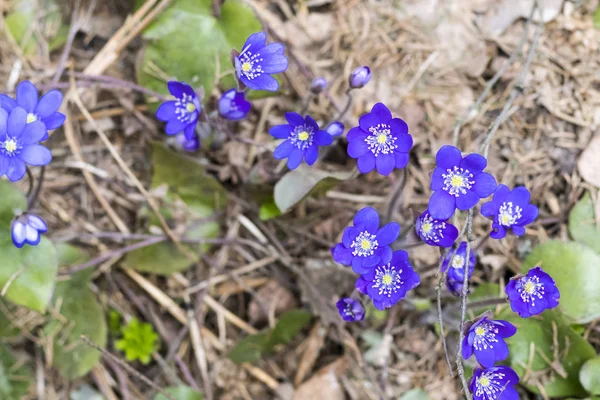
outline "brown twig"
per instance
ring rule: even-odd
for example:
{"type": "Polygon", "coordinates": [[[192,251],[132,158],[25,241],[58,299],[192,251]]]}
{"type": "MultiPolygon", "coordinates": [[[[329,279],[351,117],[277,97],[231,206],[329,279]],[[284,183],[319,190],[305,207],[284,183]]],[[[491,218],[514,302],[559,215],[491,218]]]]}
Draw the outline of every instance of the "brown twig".
{"type": "Polygon", "coordinates": [[[102,355],[112,360],[128,372],[141,380],[149,386],[159,392],[169,400],[177,400],[163,389],[151,380],[144,375],[139,372],[132,367],[126,362],[114,355],[108,351],[102,348],[92,341],[85,335],[81,335],[80,337],[83,342],[102,353],[102,355]]]}

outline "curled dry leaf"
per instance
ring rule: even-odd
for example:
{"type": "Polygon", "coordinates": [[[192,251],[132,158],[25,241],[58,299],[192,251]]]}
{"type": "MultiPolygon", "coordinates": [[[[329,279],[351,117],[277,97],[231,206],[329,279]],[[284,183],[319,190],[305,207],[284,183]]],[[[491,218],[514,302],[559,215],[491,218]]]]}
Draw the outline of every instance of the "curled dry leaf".
{"type": "Polygon", "coordinates": [[[582,153],[578,162],[578,169],[583,179],[597,187],[600,187],[600,137],[597,136],[593,138],[582,153]]]}
{"type": "Polygon", "coordinates": [[[274,280],[270,280],[257,291],[257,296],[251,300],[248,311],[251,323],[254,324],[258,322],[262,322],[268,319],[266,312],[276,315],[296,307],[297,306],[297,302],[293,294],[286,288],[274,280]]]}

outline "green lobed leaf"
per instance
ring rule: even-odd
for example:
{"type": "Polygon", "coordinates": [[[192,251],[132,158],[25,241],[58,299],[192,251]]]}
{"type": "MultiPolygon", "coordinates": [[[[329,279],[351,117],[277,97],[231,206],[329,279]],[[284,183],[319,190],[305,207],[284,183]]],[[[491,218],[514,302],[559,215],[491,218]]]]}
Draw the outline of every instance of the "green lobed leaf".
{"type": "Polygon", "coordinates": [[[587,245],[598,253],[600,253],[600,230],[596,223],[596,214],[594,205],[590,193],[588,191],[578,203],[574,206],[569,215],[569,230],[571,235],[575,241],[580,242],[587,245]]]}
{"type": "Polygon", "coordinates": [[[274,202],[282,213],[287,211],[296,204],[309,195],[318,192],[324,192],[330,189],[340,182],[348,180],[357,176],[357,170],[353,170],[349,172],[331,172],[323,171],[305,164],[301,164],[297,169],[287,172],[276,184],[274,190],[274,202]]]}
{"type": "Polygon", "coordinates": [[[550,398],[569,396],[585,396],[586,392],[579,380],[579,373],[582,366],[586,361],[596,356],[593,347],[570,327],[568,320],[555,310],[548,310],[538,316],[530,318],[521,318],[507,307],[496,318],[506,320],[517,326],[517,331],[514,336],[506,340],[510,350],[509,363],[520,377],[524,377],[526,368],[530,370],[527,381],[520,381],[530,390],[539,394],[535,379],[539,379],[545,391],[550,398]],[[552,369],[548,361],[559,366],[567,375],[563,377],[552,369]],[[530,361],[532,345],[534,349],[533,357],[530,361]],[[559,347],[553,346],[555,338],[559,347]]]}
{"type": "Polygon", "coordinates": [[[421,389],[412,389],[404,394],[400,399],[401,400],[430,400],[428,393],[421,389]]]}
{"type": "Polygon", "coordinates": [[[101,353],[90,347],[80,339],[81,335],[85,335],[93,342],[102,348],[106,347],[107,335],[107,327],[104,314],[104,310],[88,286],[90,274],[86,271],[73,275],[70,280],[57,283],[55,298],[56,303],[61,302],[60,313],[67,320],[65,324],[55,318],[47,323],[44,329],[45,335],[53,337],[53,362],[63,376],[69,379],[75,379],[88,373],[101,357],[101,353]]]}
{"type": "Polygon", "coordinates": [[[4,400],[16,400],[25,398],[33,381],[33,375],[31,369],[21,361],[17,360],[8,347],[4,345],[0,345],[0,398],[4,400]]]}
{"type": "MultiPolygon", "coordinates": [[[[222,5],[220,17],[214,18],[212,8],[212,0],[176,0],[144,31],[143,37],[148,41],[136,67],[139,84],[163,94],[168,95],[166,83],[152,74],[154,65],[169,76],[189,84],[195,88],[203,87],[206,94],[210,95],[217,79],[217,64],[221,75],[227,70],[234,71],[230,59],[230,53],[233,48],[240,50],[249,35],[261,30],[261,25],[251,8],[238,0],[228,0],[222,5]]],[[[224,83],[229,87],[234,86],[234,78],[230,75],[224,83]]]]}
{"type": "Polygon", "coordinates": [[[600,357],[596,357],[587,361],[583,366],[580,371],[579,377],[582,385],[588,392],[594,395],[600,395],[600,357]]]}
{"type": "MultiPolygon", "coordinates": [[[[168,149],[158,142],[153,142],[152,147],[152,164],[154,168],[152,183],[153,188],[166,185],[168,189],[166,207],[160,211],[168,221],[172,216],[172,211],[177,201],[182,201],[187,208],[189,224],[185,236],[191,239],[214,238],[219,235],[220,229],[218,222],[205,220],[227,207],[227,192],[216,179],[205,171],[204,167],[187,157],[181,154],[168,149]]],[[[144,272],[167,275],[184,270],[191,265],[190,261],[173,243],[163,242],[128,253],[123,263],[125,267],[144,272]]],[[[209,245],[187,245],[194,254],[208,249],[209,245]]],[[[159,225],[155,219],[154,224],[159,225]]]]}
{"type": "Polygon", "coordinates": [[[560,311],[574,323],[587,323],[600,317],[600,270],[600,256],[589,247],[579,243],[553,240],[539,245],[528,255],[522,266],[522,272],[526,273],[529,269],[539,265],[554,279],[560,291],[560,311]]]}
{"type": "MultiPolygon", "coordinates": [[[[194,389],[187,386],[181,385],[179,386],[166,388],[165,391],[171,395],[175,400],[202,400],[202,394],[194,389]]],[[[159,393],[154,398],[154,400],[169,400],[165,396],[159,393]]]]}

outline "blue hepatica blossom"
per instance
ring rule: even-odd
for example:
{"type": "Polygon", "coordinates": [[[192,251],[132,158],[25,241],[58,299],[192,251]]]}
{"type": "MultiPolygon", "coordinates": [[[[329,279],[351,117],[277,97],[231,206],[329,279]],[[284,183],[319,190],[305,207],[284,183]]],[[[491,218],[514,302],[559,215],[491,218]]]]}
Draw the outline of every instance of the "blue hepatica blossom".
{"type": "Polygon", "coordinates": [[[476,369],[470,383],[470,391],[472,392],[474,400],[519,400],[519,395],[515,387],[519,383],[519,378],[515,371],[509,367],[505,366],[498,366],[485,369],[476,369]]]}
{"type": "Polygon", "coordinates": [[[513,336],[516,332],[516,327],[507,321],[499,320],[490,320],[485,316],[471,325],[463,341],[462,352],[464,359],[468,359],[474,354],[478,362],[484,367],[489,368],[494,366],[496,362],[505,360],[509,354],[509,348],[503,339],[513,336]]]}
{"type": "Polygon", "coordinates": [[[500,239],[504,238],[508,229],[512,229],[513,233],[518,236],[522,236],[525,232],[525,225],[532,223],[537,217],[539,213],[538,209],[535,205],[529,204],[530,198],[530,192],[524,187],[517,187],[511,191],[506,185],[499,185],[497,188],[491,201],[482,205],[481,210],[481,214],[494,220],[492,226],[493,230],[489,235],[495,239],[500,239]]]}
{"type": "MultiPolygon", "coordinates": [[[[57,90],[52,90],[44,94],[38,101],[38,93],[36,87],[29,81],[23,81],[17,86],[16,93],[16,100],[4,94],[0,94],[0,106],[10,114],[16,107],[21,107],[27,112],[26,121],[28,123],[39,121],[45,126],[46,131],[56,129],[62,126],[66,118],[64,114],[58,112],[63,100],[63,96],[61,92],[57,90]]],[[[47,133],[39,141],[44,141],[49,138],[47,133]]]]}
{"type": "Polygon", "coordinates": [[[420,277],[414,270],[408,259],[408,253],[403,250],[396,250],[393,254],[389,262],[379,264],[357,279],[356,286],[358,291],[369,296],[373,301],[375,307],[381,310],[391,307],[406,296],[407,292],[420,284],[420,277]]]}
{"type": "Polygon", "coordinates": [[[235,57],[234,62],[237,75],[243,84],[249,88],[255,90],[264,90],[276,92],[279,88],[279,84],[275,78],[270,75],[283,72],[288,68],[288,60],[284,55],[284,46],[279,43],[273,43],[266,45],[266,34],[262,31],[249,36],[240,54],[235,57]]]}
{"type": "Polygon", "coordinates": [[[334,121],[327,126],[325,130],[333,137],[337,137],[342,135],[344,132],[344,125],[342,122],[338,121],[334,121]]]}
{"type": "MultiPolygon", "coordinates": [[[[449,271],[447,275],[449,279],[456,280],[460,282],[464,282],[464,270],[467,248],[467,242],[461,242],[456,251],[450,250],[445,256],[440,270],[443,272],[449,271]]],[[[469,278],[471,277],[474,271],[474,267],[476,262],[476,256],[472,247],[469,256],[469,261],[468,270],[469,278]]]]}
{"type": "Polygon", "coordinates": [[[342,316],[343,320],[349,322],[360,321],[364,319],[365,312],[364,308],[359,301],[351,298],[342,298],[336,303],[340,316],[342,316]]]}
{"type": "Polygon", "coordinates": [[[371,79],[371,72],[369,66],[363,66],[357,68],[353,70],[349,78],[349,85],[352,89],[356,89],[364,87],[371,79]]]}
{"type": "Polygon", "coordinates": [[[442,220],[433,219],[427,209],[418,217],[415,226],[416,231],[421,240],[430,246],[451,247],[457,239],[459,233],[457,228],[451,224],[442,220]]]}
{"type": "Polygon", "coordinates": [[[388,264],[392,257],[392,251],[390,246],[398,237],[400,233],[400,224],[393,222],[389,223],[379,229],[380,221],[378,213],[371,207],[365,207],[358,212],[354,218],[354,226],[346,228],[343,233],[342,242],[337,244],[331,251],[335,261],[343,265],[352,266],[353,271],[359,274],[363,274],[372,270],[375,266],[388,264]]]}
{"type": "Polygon", "coordinates": [[[434,191],[430,199],[428,208],[433,219],[446,220],[452,217],[456,208],[464,211],[474,207],[480,199],[490,196],[496,188],[496,182],[493,176],[483,171],[487,165],[487,160],[479,154],[469,154],[463,158],[459,149],[453,146],[445,145],[436,154],[437,166],[432,174],[431,189],[434,191]]]}
{"type": "Polygon", "coordinates": [[[175,100],[168,101],[160,105],[156,113],[156,118],[166,123],[165,132],[169,135],[173,135],[183,131],[188,139],[192,139],[195,133],[195,129],[201,110],[200,100],[197,95],[191,87],[183,82],[171,81],[167,83],[169,91],[175,98],[175,100]]]}
{"type": "MultiPolygon", "coordinates": [[[[453,295],[458,297],[462,295],[462,290],[464,285],[464,281],[462,280],[453,279],[453,278],[447,276],[446,279],[446,286],[449,292],[453,295]]],[[[470,273],[469,277],[470,279],[471,275],[470,273]]],[[[470,293],[470,290],[467,292],[470,293]]]]}
{"type": "Polygon", "coordinates": [[[222,94],[220,99],[218,105],[220,115],[224,118],[230,120],[240,120],[246,117],[251,108],[251,103],[245,99],[245,92],[239,92],[235,89],[231,89],[222,94]]]}
{"type": "Polygon", "coordinates": [[[176,137],[178,143],[184,151],[193,152],[197,151],[200,147],[200,141],[198,136],[195,132],[191,139],[187,138],[187,136],[183,133],[179,133],[176,137]]]}
{"type": "Polygon", "coordinates": [[[43,166],[49,163],[52,159],[52,154],[47,148],[37,143],[47,135],[47,131],[45,126],[40,120],[27,123],[27,117],[28,113],[24,108],[16,107],[9,113],[5,110],[0,108],[0,176],[5,175],[13,182],[18,181],[23,178],[26,172],[26,164],[34,166],[43,166]]]}
{"type": "Polygon", "coordinates": [[[538,266],[529,270],[526,275],[517,277],[510,280],[505,289],[510,304],[513,311],[517,313],[520,317],[525,318],[540,314],[544,311],[558,306],[560,296],[560,292],[551,276],[538,266]]]}
{"type": "Polygon", "coordinates": [[[311,88],[310,89],[312,93],[317,95],[319,94],[327,88],[327,80],[324,78],[320,77],[314,79],[311,84],[311,88]]]}
{"type": "Polygon", "coordinates": [[[330,134],[323,130],[320,130],[318,125],[308,114],[304,119],[299,113],[289,112],[284,114],[288,124],[278,125],[271,128],[269,132],[272,136],[278,139],[286,139],[274,150],[274,158],[279,159],[288,158],[287,164],[288,168],[292,170],[297,168],[304,158],[308,165],[312,165],[316,162],[318,155],[318,147],[328,145],[332,143],[333,139],[330,134]]]}
{"type": "Polygon", "coordinates": [[[396,168],[403,168],[407,165],[411,148],[413,144],[413,138],[408,132],[408,125],[401,118],[393,118],[388,108],[383,103],[376,103],[369,114],[362,115],[359,120],[359,126],[353,128],[347,133],[348,147],[347,151],[349,156],[357,159],[357,165],[360,173],[367,173],[375,169],[382,175],[388,175],[396,168]]]}
{"type": "Polygon", "coordinates": [[[11,234],[13,243],[17,248],[21,248],[26,244],[33,246],[38,245],[41,239],[41,234],[48,231],[48,227],[45,221],[41,218],[32,214],[23,214],[12,221],[11,234]]]}

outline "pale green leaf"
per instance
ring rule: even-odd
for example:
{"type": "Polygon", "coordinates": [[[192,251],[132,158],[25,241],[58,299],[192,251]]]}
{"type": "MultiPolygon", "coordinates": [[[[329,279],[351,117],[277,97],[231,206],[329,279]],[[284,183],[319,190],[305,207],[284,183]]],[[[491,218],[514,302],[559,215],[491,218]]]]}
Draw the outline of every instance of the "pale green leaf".
{"type": "Polygon", "coordinates": [[[30,369],[22,360],[18,360],[5,345],[0,345],[0,398],[4,400],[18,400],[26,397],[34,377],[30,369]]]}
{"type": "Polygon", "coordinates": [[[401,396],[400,400],[430,400],[428,393],[421,389],[413,389],[401,396]]]}
{"type": "Polygon", "coordinates": [[[583,366],[580,371],[580,381],[584,388],[589,392],[594,395],[600,395],[600,357],[595,357],[595,358],[588,360],[583,366]]]}
{"type": "Polygon", "coordinates": [[[596,222],[596,214],[594,204],[589,193],[586,193],[583,197],[572,209],[569,216],[569,231],[574,240],[587,245],[600,254],[600,229],[596,222]]]}
{"type": "MultiPolygon", "coordinates": [[[[166,388],[165,391],[171,395],[175,400],[202,400],[202,394],[194,389],[188,386],[180,385],[182,386],[172,387],[166,388]]],[[[159,393],[154,398],[154,400],[169,400],[165,396],[159,393]]]]}
{"type": "Polygon", "coordinates": [[[509,363],[520,377],[525,377],[525,366],[531,370],[527,375],[530,379],[520,381],[530,390],[539,393],[534,376],[543,376],[543,387],[545,392],[551,398],[570,396],[582,396],[586,393],[579,380],[579,373],[583,364],[596,355],[592,346],[572,329],[567,321],[558,311],[548,310],[538,316],[530,318],[521,318],[507,307],[497,316],[497,319],[506,320],[517,326],[517,331],[514,336],[506,340],[510,351],[509,363]],[[561,369],[567,374],[566,378],[561,376],[549,365],[548,361],[559,363],[561,369]],[[554,346],[555,339],[558,347],[554,346]]]}
{"type": "Polygon", "coordinates": [[[53,337],[53,363],[66,379],[75,379],[88,373],[101,357],[101,353],[90,347],[80,339],[81,335],[85,335],[93,342],[104,349],[107,339],[107,327],[103,308],[89,288],[89,273],[80,273],[72,276],[70,280],[59,282],[56,287],[55,302],[61,304],[59,311],[66,319],[66,324],[54,318],[44,328],[45,335],[53,337]]]}
{"type": "Polygon", "coordinates": [[[522,268],[523,273],[538,265],[554,279],[560,291],[560,301],[559,310],[574,323],[587,323],[600,317],[600,270],[600,256],[589,247],[580,243],[552,240],[544,243],[535,248],[528,256],[524,262],[522,268]]]}
{"type": "Polygon", "coordinates": [[[297,169],[287,172],[276,184],[274,190],[274,199],[275,203],[281,212],[285,212],[310,194],[315,194],[315,192],[324,192],[330,189],[338,183],[344,181],[351,179],[357,176],[357,170],[353,170],[349,172],[327,172],[305,164],[301,164],[297,169]]]}
{"type": "MultiPolygon", "coordinates": [[[[217,72],[234,71],[230,59],[230,53],[233,48],[240,50],[249,35],[261,30],[261,25],[250,7],[238,0],[228,0],[222,5],[220,18],[213,17],[212,0],[174,0],[170,6],[145,30],[143,36],[147,41],[143,54],[136,67],[138,80],[144,86],[166,95],[168,94],[166,84],[153,73],[157,68],[170,77],[186,82],[196,89],[203,85],[205,93],[211,95],[217,76],[217,72]]],[[[224,84],[231,88],[234,84],[233,77],[229,76],[224,84]]]]}

